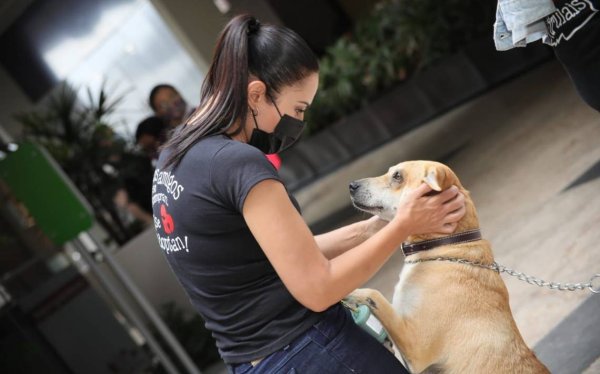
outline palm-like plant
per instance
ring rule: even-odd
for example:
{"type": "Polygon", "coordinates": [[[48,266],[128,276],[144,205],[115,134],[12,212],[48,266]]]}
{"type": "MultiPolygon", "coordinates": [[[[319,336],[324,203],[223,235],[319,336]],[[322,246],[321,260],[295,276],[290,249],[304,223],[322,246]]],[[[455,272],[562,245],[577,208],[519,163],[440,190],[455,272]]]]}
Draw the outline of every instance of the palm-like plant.
{"type": "Polygon", "coordinates": [[[88,200],[93,208],[97,219],[118,243],[122,244],[134,234],[122,221],[113,204],[112,197],[118,186],[118,180],[103,170],[105,164],[111,161],[111,157],[119,157],[128,151],[125,141],[115,134],[107,121],[107,117],[114,113],[124,96],[122,95],[109,100],[105,82],[96,96],[88,87],[87,91],[88,103],[81,103],[78,97],[78,90],[65,83],[58,88],[41,109],[23,113],[16,114],[15,118],[23,124],[23,136],[45,147],[88,200]]]}

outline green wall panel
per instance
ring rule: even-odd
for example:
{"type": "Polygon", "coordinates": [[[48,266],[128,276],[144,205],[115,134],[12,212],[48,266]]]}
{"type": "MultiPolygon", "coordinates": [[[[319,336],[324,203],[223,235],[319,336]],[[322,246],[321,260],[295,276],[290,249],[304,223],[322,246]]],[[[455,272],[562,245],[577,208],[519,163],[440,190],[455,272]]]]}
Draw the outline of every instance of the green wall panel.
{"type": "Polygon", "coordinates": [[[41,230],[56,244],[62,244],[74,238],[81,232],[90,228],[93,222],[93,216],[89,205],[69,179],[46,151],[40,146],[27,142],[19,145],[17,152],[9,153],[5,160],[0,161],[0,177],[9,187],[16,198],[25,205],[41,230]]]}

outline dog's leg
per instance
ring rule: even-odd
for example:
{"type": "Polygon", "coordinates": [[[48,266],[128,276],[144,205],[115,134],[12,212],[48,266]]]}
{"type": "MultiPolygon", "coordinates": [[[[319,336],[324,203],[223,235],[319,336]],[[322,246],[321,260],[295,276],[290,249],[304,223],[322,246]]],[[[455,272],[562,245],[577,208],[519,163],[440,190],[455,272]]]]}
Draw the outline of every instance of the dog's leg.
{"type": "Polygon", "coordinates": [[[387,332],[390,338],[400,351],[404,355],[414,342],[410,342],[410,337],[414,336],[408,324],[394,311],[393,307],[390,303],[379,291],[371,289],[357,289],[345,298],[344,301],[352,306],[367,305],[375,316],[381,323],[387,332]]]}

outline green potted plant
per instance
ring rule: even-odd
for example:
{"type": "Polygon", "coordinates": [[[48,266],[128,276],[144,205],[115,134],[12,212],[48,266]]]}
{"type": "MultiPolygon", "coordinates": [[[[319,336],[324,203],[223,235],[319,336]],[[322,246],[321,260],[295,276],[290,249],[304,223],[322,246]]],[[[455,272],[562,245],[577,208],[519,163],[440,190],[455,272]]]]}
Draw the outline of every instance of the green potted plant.
{"type": "Polygon", "coordinates": [[[357,110],[444,56],[452,54],[473,40],[487,34],[492,23],[495,8],[493,3],[474,0],[449,0],[445,1],[425,0],[384,0],[377,4],[370,15],[357,23],[351,33],[342,37],[333,45],[329,47],[320,61],[320,81],[319,90],[307,118],[310,125],[308,132],[311,135],[334,123],[342,117],[357,110]]]}

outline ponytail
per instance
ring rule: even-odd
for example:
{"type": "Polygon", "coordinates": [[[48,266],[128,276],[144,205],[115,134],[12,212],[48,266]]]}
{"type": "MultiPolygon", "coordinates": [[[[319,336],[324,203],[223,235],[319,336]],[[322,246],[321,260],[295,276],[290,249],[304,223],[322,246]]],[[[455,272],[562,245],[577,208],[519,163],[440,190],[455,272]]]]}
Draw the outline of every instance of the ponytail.
{"type": "Polygon", "coordinates": [[[225,27],[218,39],[211,64],[202,86],[200,104],[196,110],[172,135],[163,148],[169,151],[164,168],[176,167],[187,151],[201,139],[208,136],[227,133],[235,135],[242,131],[248,111],[247,89],[250,75],[258,77],[267,87],[267,94],[274,98],[282,87],[296,83],[312,72],[318,71],[318,61],[306,43],[296,34],[287,28],[273,25],[261,25],[257,19],[249,15],[241,15],[233,18],[225,27]]]}

